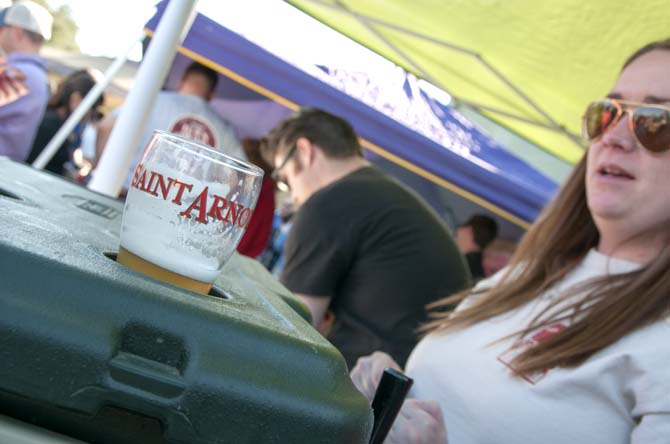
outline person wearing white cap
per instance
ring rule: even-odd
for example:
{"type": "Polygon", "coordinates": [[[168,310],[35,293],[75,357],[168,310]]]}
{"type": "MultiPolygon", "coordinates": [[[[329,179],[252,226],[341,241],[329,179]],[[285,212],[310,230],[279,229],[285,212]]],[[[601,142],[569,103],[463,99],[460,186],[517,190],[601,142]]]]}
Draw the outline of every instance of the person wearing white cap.
{"type": "Polygon", "coordinates": [[[49,12],[41,6],[31,1],[23,1],[14,4],[0,11],[0,156],[5,155],[17,161],[25,161],[31,149],[37,128],[43,116],[49,96],[49,89],[44,62],[38,55],[44,42],[50,39],[53,19],[49,12]]]}

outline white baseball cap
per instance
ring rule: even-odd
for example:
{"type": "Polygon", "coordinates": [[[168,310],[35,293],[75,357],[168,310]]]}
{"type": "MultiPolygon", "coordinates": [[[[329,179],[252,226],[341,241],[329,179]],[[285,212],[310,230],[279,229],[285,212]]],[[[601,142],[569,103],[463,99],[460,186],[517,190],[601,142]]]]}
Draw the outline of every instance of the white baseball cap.
{"type": "Polygon", "coordinates": [[[20,1],[0,11],[0,26],[12,25],[40,35],[46,40],[51,39],[53,18],[49,12],[43,7],[31,1],[20,1]]]}

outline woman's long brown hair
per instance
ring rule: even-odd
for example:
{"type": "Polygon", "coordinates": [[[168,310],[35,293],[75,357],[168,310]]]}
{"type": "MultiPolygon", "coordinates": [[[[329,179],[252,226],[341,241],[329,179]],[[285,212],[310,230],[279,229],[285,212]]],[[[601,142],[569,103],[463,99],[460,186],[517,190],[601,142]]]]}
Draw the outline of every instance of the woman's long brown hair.
{"type": "MultiPolygon", "coordinates": [[[[632,272],[592,280],[572,289],[552,303],[527,326],[522,326],[513,334],[522,337],[538,329],[563,320],[570,321],[567,328],[523,352],[514,359],[513,366],[519,375],[525,376],[554,367],[576,367],[595,353],[635,330],[651,324],[670,315],[670,241],[652,262],[632,272]],[[561,315],[552,315],[552,308],[575,294],[584,294],[561,315]]],[[[510,266],[500,282],[494,288],[478,291],[466,291],[434,303],[430,308],[438,309],[423,330],[428,332],[457,330],[519,308],[554,286],[579,264],[589,250],[598,244],[599,234],[587,206],[585,188],[586,155],[585,155],[552,203],[543,211],[538,220],[525,235],[510,262],[510,266]],[[443,310],[468,296],[478,294],[473,304],[452,314],[443,310]]]]}

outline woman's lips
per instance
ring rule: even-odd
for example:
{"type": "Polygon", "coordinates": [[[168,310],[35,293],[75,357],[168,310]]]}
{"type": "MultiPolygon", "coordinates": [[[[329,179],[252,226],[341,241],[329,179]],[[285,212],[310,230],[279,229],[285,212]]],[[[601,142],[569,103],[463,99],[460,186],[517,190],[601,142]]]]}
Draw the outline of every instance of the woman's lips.
{"type": "Polygon", "coordinates": [[[613,164],[604,164],[599,167],[597,171],[599,176],[605,178],[615,180],[634,180],[635,178],[633,174],[621,167],[617,165],[613,164]]]}

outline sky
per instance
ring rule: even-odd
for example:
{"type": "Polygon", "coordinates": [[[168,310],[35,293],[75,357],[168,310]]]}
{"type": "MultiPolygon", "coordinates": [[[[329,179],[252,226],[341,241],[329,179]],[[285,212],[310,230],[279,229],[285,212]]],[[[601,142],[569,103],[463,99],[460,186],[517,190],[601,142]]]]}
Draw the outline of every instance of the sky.
{"type": "MultiPolygon", "coordinates": [[[[112,1],[88,0],[46,0],[50,7],[57,8],[66,4],[71,8],[73,18],[79,28],[76,38],[77,43],[84,54],[103,56],[114,58],[126,52],[131,47],[133,40],[139,40],[144,23],[152,16],[154,0],[116,0],[112,1]]],[[[131,59],[138,60],[141,56],[141,46],[137,45],[132,52],[131,59]]]]}
{"type": "MultiPolygon", "coordinates": [[[[232,30],[258,43],[270,50],[286,48],[292,45],[300,49],[293,56],[309,58],[311,63],[319,63],[319,58],[328,57],[329,62],[339,65],[346,64],[360,66],[360,62],[364,61],[369,70],[378,66],[388,70],[389,62],[358,45],[296,9],[280,0],[248,0],[242,1],[198,0],[197,9],[232,30]],[[323,47],[339,49],[335,51],[323,51],[323,47]]],[[[155,0],[116,0],[112,1],[88,0],[47,0],[50,6],[56,8],[64,4],[69,5],[79,29],[76,39],[81,51],[86,54],[113,57],[123,54],[142,34],[143,25],[152,16],[155,0]]],[[[138,60],[141,54],[139,45],[131,53],[131,59],[138,60]]]]}
{"type": "MultiPolygon", "coordinates": [[[[355,71],[365,70],[365,74],[382,81],[391,77],[404,76],[404,72],[387,60],[331,29],[281,0],[249,0],[239,1],[197,0],[196,5],[197,11],[202,13],[271,52],[298,66],[324,65],[341,69],[355,71]]],[[[128,52],[130,60],[141,60],[141,47],[139,41],[143,35],[143,26],[153,14],[156,0],[47,0],[52,8],[66,4],[71,8],[72,16],[79,28],[76,39],[81,51],[86,54],[115,58],[128,52]]],[[[429,90],[434,97],[446,104],[452,99],[447,93],[422,81],[422,88],[429,90]]]]}

